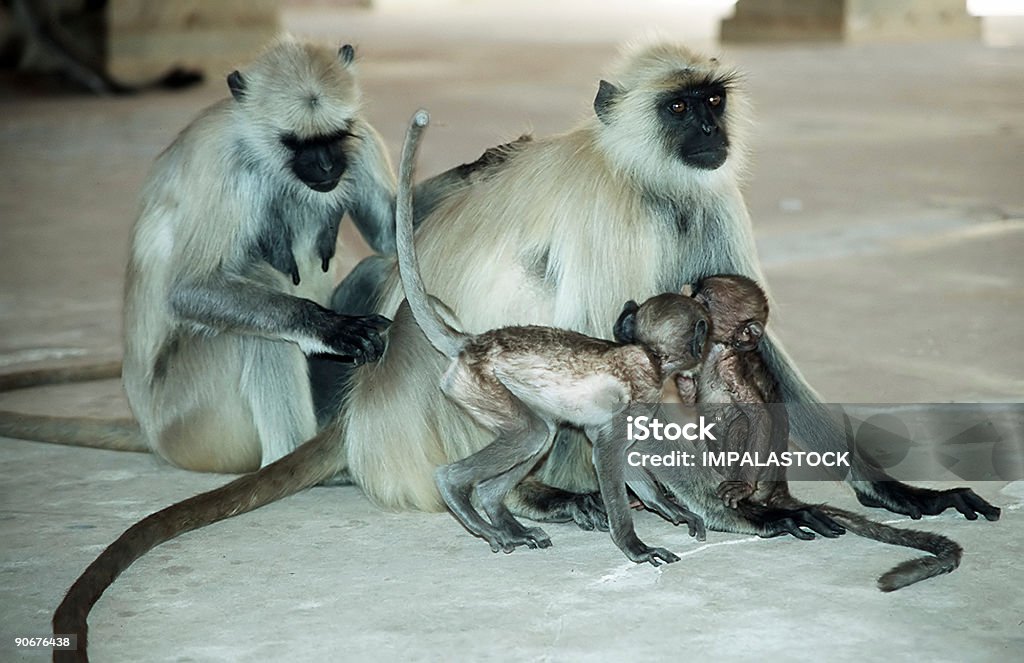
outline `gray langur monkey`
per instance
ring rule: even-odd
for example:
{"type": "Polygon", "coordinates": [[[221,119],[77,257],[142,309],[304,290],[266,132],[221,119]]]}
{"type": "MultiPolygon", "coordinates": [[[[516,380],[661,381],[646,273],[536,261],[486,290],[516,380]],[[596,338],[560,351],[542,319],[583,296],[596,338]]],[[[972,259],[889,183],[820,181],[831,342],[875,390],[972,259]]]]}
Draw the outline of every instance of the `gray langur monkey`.
{"type": "MultiPolygon", "coordinates": [[[[509,326],[473,335],[460,332],[446,322],[431,303],[418,270],[413,238],[412,175],[420,137],[430,118],[422,109],[412,117],[400,162],[396,230],[401,280],[413,317],[435,349],[451,361],[441,380],[441,391],[496,437],[490,444],[470,456],[436,469],[436,481],[443,499],[456,518],[473,534],[487,540],[493,552],[511,552],[519,545],[542,549],[551,545],[550,537],[540,528],[525,528],[502,503],[508,492],[521,481],[549,450],[561,421],[581,427],[593,445],[593,459],[613,541],[633,562],[670,563],[680,559],[668,550],[647,546],[637,537],[631,517],[624,479],[626,444],[617,436],[612,420],[632,403],[659,401],[665,377],[697,366],[703,354],[708,322],[703,308],[683,295],[665,294],[651,298],[638,308],[635,318],[635,343],[623,345],[565,330],[534,326],[509,326]],[[490,523],[472,506],[474,493],[490,523]]],[[[651,507],[675,523],[686,522],[693,536],[704,539],[704,524],[689,511],[657,496],[651,507]]]]}
{"type": "MultiPolygon", "coordinates": [[[[744,169],[749,113],[741,79],[733,69],[674,44],[655,43],[627,51],[611,79],[599,83],[592,116],[569,133],[508,144],[495,164],[484,163],[469,184],[435,192],[436,204],[421,221],[416,246],[427,289],[458,312],[465,330],[473,333],[509,325],[535,324],[570,329],[595,337],[607,336],[624,300],[675,291],[712,273],[739,273],[764,283],[739,182],[744,169]]],[[[372,499],[384,507],[435,511],[445,508],[432,478],[436,466],[463,458],[489,443],[490,437],[435,387],[444,364],[408,315],[398,310],[403,294],[392,259],[374,257],[355,270],[363,277],[344,281],[333,299],[335,309],[397,316],[389,333],[390,349],[381,362],[355,369],[344,394],[344,448],[348,471],[372,499]]],[[[585,529],[603,525],[598,500],[588,493],[597,487],[587,444],[577,432],[563,428],[543,466],[514,489],[507,502],[515,513],[544,521],[574,520],[585,529]]],[[[997,519],[1000,511],[967,488],[940,491],[903,485],[877,469],[860,463],[847,477],[861,502],[918,517],[955,507],[969,518],[997,519]]],[[[761,351],[785,402],[802,404],[792,421],[793,432],[805,448],[819,452],[847,450],[842,430],[769,332],[761,351]]]]}
{"type": "Polygon", "coordinates": [[[124,382],[129,401],[151,448],[176,465],[190,469],[235,472],[252,470],[283,457],[318,432],[305,356],[324,353],[360,362],[376,360],[383,350],[384,318],[342,315],[325,308],[334,280],[332,264],[341,217],[348,211],[372,244],[380,244],[367,230],[391,227],[394,179],[380,136],[362,118],[360,93],[353,74],[354,50],[348,44],[336,50],[282,39],[246,68],[227,76],[231,96],[200,115],[159,158],[144,191],[142,211],[134,231],[126,284],[124,382]]]}
{"type": "Polygon", "coordinates": [[[382,351],[385,317],[340,315],[326,307],[335,281],[332,264],[340,221],[347,211],[376,251],[393,251],[394,175],[380,137],[362,117],[352,47],[326,48],[284,39],[277,41],[247,67],[226,77],[231,96],[204,110],[157,159],[141,194],[141,209],[132,235],[124,302],[124,388],[141,432],[127,423],[20,416],[3,412],[0,434],[134,450],[143,444],[177,466],[200,471],[244,472],[271,464],[317,433],[306,355],[327,355],[360,363],[377,359],[382,351]]]}
{"type": "MultiPolygon", "coordinates": [[[[715,445],[718,451],[755,452],[764,455],[787,451],[789,432],[787,408],[781,402],[777,384],[757,350],[768,320],[769,304],[763,290],[751,279],[737,275],[716,275],[707,277],[694,287],[693,298],[707,308],[711,323],[707,352],[698,372],[690,376],[677,376],[676,383],[683,403],[696,403],[701,416],[714,419],[720,426],[715,445]]],[[[756,467],[731,469],[718,487],[706,483],[699,472],[675,473],[654,471],[654,478],[680,501],[689,504],[705,500],[712,490],[732,509],[742,512],[747,520],[755,520],[760,509],[811,510],[818,522],[829,525],[827,529],[812,528],[828,537],[846,530],[877,541],[922,550],[933,555],[903,562],[879,577],[876,585],[884,592],[893,591],[928,578],[953,571],[959,566],[963,551],[959,544],[941,535],[893,527],[828,504],[808,505],[790,496],[784,466],[778,465],[759,471],[756,467]]],[[[615,327],[615,339],[627,343],[635,336],[636,302],[627,302],[615,327]]],[[[714,520],[708,524],[713,528],[729,524],[714,520]]],[[[852,439],[847,418],[847,436],[852,439]]],[[[793,530],[795,536],[807,535],[793,530]]]]}

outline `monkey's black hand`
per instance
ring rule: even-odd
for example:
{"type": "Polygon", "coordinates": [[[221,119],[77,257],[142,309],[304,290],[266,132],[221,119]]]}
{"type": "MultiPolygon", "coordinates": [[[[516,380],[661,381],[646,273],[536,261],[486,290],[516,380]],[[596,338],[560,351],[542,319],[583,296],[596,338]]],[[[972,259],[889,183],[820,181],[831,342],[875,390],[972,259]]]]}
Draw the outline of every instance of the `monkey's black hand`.
{"type": "Polygon", "coordinates": [[[755,491],[755,485],[746,481],[722,481],[718,487],[716,493],[726,506],[736,508],[741,501],[750,497],[755,491]]]}
{"type": "Polygon", "coordinates": [[[640,306],[633,300],[629,300],[625,305],[616,322],[613,329],[614,338],[616,342],[623,344],[635,343],[635,318],[640,306]]]}
{"type": "Polygon", "coordinates": [[[990,521],[999,520],[1001,513],[1001,509],[991,504],[967,487],[961,487],[945,490],[937,490],[915,487],[895,481],[876,481],[871,483],[873,494],[857,491],[857,498],[865,506],[883,508],[918,519],[925,515],[935,515],[953,507],[969,520],[976,520],[979,513],[990,521]]]}
{"type": "Polygon", "coordinates": [[[331,319],[329,328],[324,336],[323,341],[333,355],[352,360],[357,365],[375,361],[381,357],[385,347],[383,333],[392,321],[379,315],[361,316],[350,316],[335,314],[331,319]]]}
{"type": "Polygon", "coordinates": [[[762,531],[759,536],[767,538],[788,534],[803,540],[811,540],[815,538],[814,532],[828,538],[835,538],[845,533],[846,529],[821,510],[815,506],[809,505],[793,509],[771,508],[764,509],[757,518],[751,518],[762,526],[762,531]],[[807,528],[813,531],[807,531],[802,528],[807,528]]]}

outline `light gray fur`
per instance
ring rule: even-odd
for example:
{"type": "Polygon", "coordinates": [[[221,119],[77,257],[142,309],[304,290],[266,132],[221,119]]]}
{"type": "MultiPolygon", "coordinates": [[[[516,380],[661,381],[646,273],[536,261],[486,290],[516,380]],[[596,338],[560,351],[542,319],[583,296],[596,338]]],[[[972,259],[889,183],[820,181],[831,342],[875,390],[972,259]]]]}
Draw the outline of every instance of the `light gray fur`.
{"type": "MultiPolygon", "coordinates": [[[[394,178],[379,137],[360,115],[360,96],[349,64],[332,50],[283,39],[242,72],[247,86],[245,100],[226,99],[213,105],[192,122],[158,158],[143,191],[141,210],[133,234],[126,281],[124,384],[133,411],[151,448],[172,463],[189,469],[238,472],[270,464],[313,436],[317,429],[306,365],[306,353],[335,353],[323,333],[344,323],[326,308],[334,281],[333,266],[325,271],[316,245],[326,220],[336,219],[348,209],[364,228],[390,228],[394,178]],[[348,168],[338,186],[329,193],[314,192],[291,174],[280,138],[285,131],[308,136],[346,126],[354,134],[348,168]],[[262,233],[286,233],[300,283],[252,254],[262,233]],[[267,218],[278,209],[282,218],[267,218]]],[[[370,241],[379,246],[393,245],[392,231],[381,231],[370,241]]]]}

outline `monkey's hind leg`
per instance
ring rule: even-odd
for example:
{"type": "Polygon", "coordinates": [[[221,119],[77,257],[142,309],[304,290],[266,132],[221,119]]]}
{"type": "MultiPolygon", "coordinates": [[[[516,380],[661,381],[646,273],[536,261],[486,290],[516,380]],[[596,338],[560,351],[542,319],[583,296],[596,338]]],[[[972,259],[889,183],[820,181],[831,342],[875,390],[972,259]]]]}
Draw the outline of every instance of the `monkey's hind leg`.
{"type": "Polygon", "coordinates": [[[563,426],[557,430],[552,448],[536,471],[514,488],[505,501],[511,511],[517,515],[539,522],[572,522],[585,531],[608,531],[608,520],[603,501],[597,489],[596,476],[593,471],[591,444],[580,430],[563,426]]]}
{"type": "Polygon", "coordinates": [[[487,540],[493,552],[503,551],[510,554],[519,544],[535,548],[550,545],[549,536],[538,528],[527,528],[513,518],[504,506],[496,509],[495,504],[514,483],[513,478],[519,479],[528,472],[549,442],[547,427],[541,429],[527,418],[524,426],[518,426],[510,431],[502,430],[493,442],[474,454],[457,462],[440,467],[435,472],[436,483],[443,499],[456,518],[473,534],[487,540]],[[490,523],[483,519],[472,505],[471,496],[475,489],[486,511],[497,516],[498,522],[490,523]],[[492,481],[508,474],[514,475],[505,481],[492,481]]]}
{"type": "Polygon", "coordinates": [[[285,456],[317,433],[317,426],[306,359],[298,346],[292,343],[254,338],[242,338],[243,361],[240,386],[248,401],[261,449],[261,468],[266,466],[285,456]]]}
{"type": "Polygon", "coordinates": [[[233,473],[249,472],[258,469],[260,460],[260,447],[249,404],[239,387],[242,360],[238,338],[224,335],[201,340],[186,337],[179,341],[173,360],[166,362],[166,367],[158,366],[145,399],[136,398],[131,404],[148,442],[156,453],[177,467],[202,472],[233,473]]]}
{"type": "Polygon", "coordinates": [[[513,488],[520,484],[535,466],[541,457],[549,448],[555,432],[539,419],[533,418],[527,431],[523,433],[520,443],[526,448],[535,448],[536,452],[525,461],[517,465],[508,471],[493,478],[480,482],[476,489],[480,505],[493,525],[509,533],[525,539],[529,548],[546,548],[552,546],[550,538],[542,528],[536,527],[527,528],[515,518],[504,502],[505,498],[513,488]]]}

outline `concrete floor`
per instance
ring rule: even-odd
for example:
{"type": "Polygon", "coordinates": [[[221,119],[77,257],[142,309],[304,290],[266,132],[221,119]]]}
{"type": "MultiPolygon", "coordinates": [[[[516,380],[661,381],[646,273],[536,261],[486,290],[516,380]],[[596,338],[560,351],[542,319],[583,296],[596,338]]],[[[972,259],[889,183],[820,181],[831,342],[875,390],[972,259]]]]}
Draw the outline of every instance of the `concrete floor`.
{"type": "MultiPolygon", "coordinates": [[[[549,525],[553,549],[494,556],[446,514],[385,513],[371,505],[355,487],[317,489],[168,543],[136,563],[98,603],[91,617],[91,651],[97,661],[346,660],[609,660],[714,659],[1003,661],[1024,655],[1022,485],[983,482],[975,490],[1005,509],[1000,523],[968,522],[951,513],[908,525],[941,532],[963,543],[967,554],[956,573],[886,596],[874,589],[875,576],[914,553],[847,536],[837,541],[764,540],[712,532],[704,545],[650,516],[637,518],[641,537],[684,555],[680,563],[659,569],[628,563],[605,535],[549,525]]],[[[725,55],[746,70],[759,121],[748,193],[762,255],[778,304],[777,328],[809,379],[829,400],[848,402],[1023,401],[1024,397],[1024,177],[1024,50],[967,43],[725,48],[725,55]]],[[[216,75],[211,85],[194,91],[117,100],[0,93],[0,371],[26,364],[119,356],[119,309],[125,251],[137,193],[149,163],[196,111],[226,92],[216,75]]],[[[565,14],[446,14],[407,18],[392,14],[295,12],[286,17],[293,30],[359,44],[371,119],[396,149],[406,120],[416,106],[427,106],[435,119],[420,158],[423,175],[475,158],[485,148],[531,127],[540,134],[566,129],[587,112],[602,68],[612,59],[619,36],[650,24],[699,46],[709,40],[706,17],[627,15],[571,21],[565,14]]],[[[13,637],[47,634],[50,615],[66,588],[102,548],[136,519],[227,479],[176,470],[145,456],[0,439],[0,660],[41,660],[44,653],[15,651],[13,637]]],[[[118,384],[112,382],[3,395],[0,408],[108,415],[126,411],[118,384]]],[[[794,489],[805,499],[858,508],[845,486],[814,482],[794,489]]],[[[344,259],[351,265],[365,250],[346,226],[344,259]]]]}

